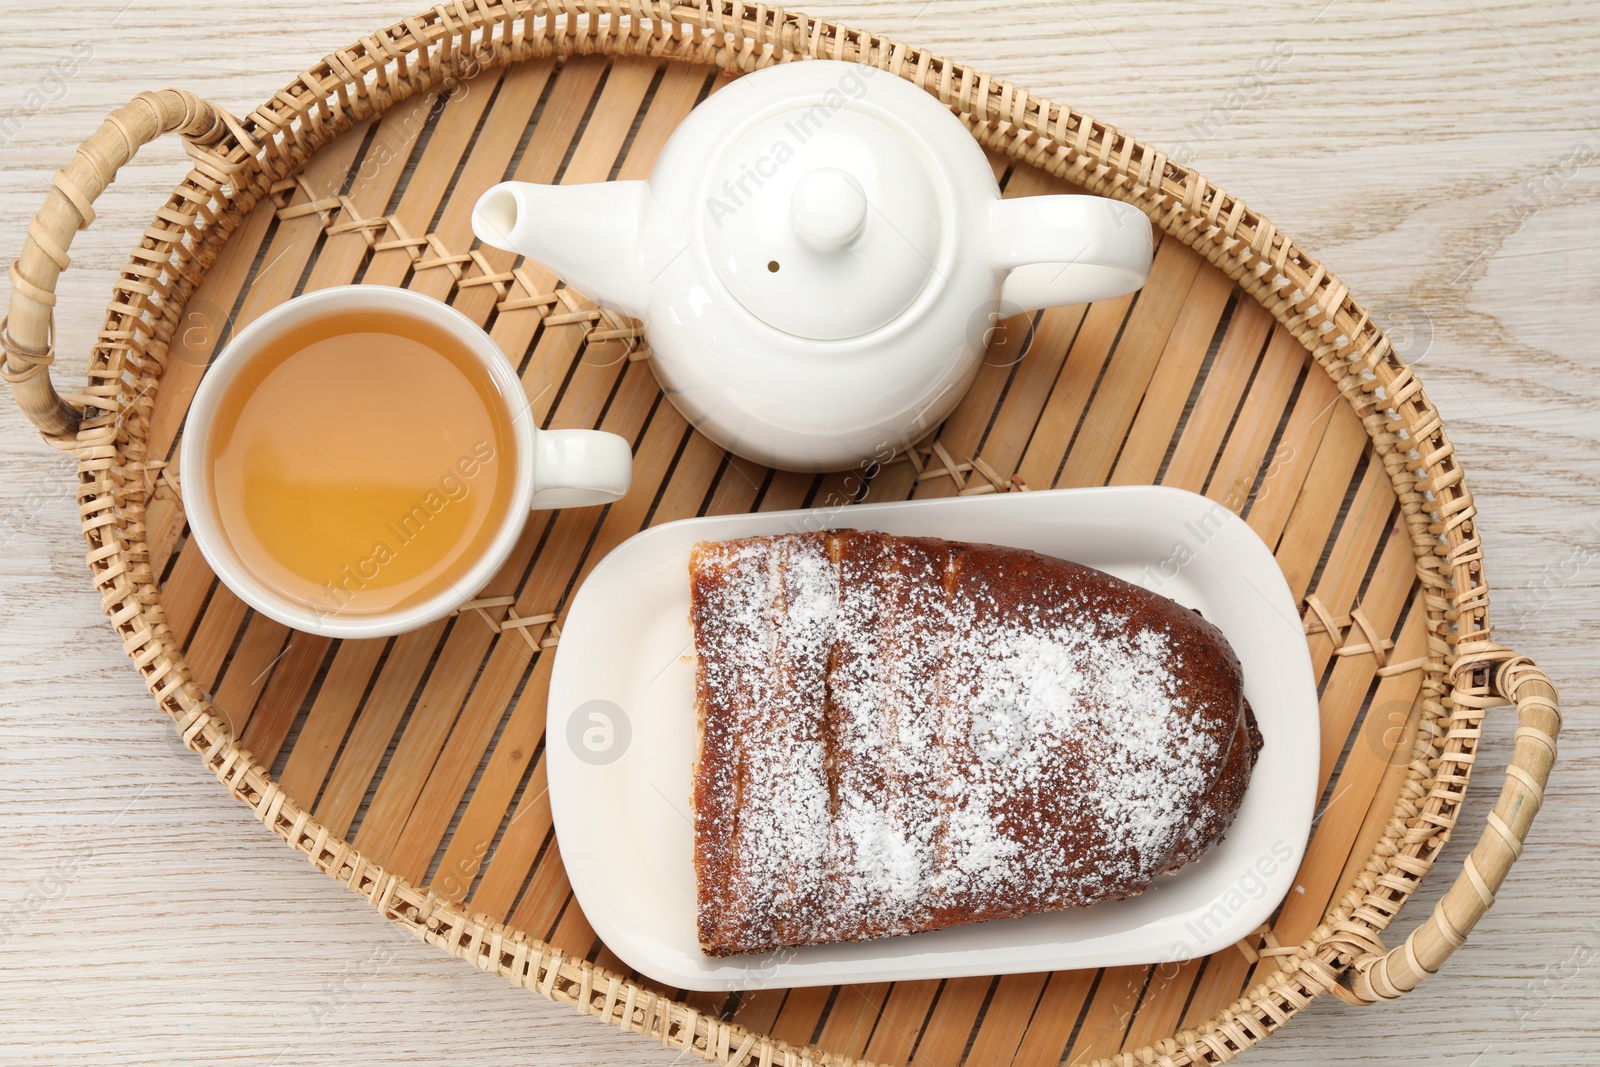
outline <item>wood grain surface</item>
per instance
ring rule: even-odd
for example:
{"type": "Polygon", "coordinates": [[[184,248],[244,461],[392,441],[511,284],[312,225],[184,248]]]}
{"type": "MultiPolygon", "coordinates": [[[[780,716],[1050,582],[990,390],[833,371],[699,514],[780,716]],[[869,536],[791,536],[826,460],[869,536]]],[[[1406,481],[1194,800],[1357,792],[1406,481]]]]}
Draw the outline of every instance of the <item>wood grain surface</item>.
{"type": "MultiPolygon", "coordinates": [[[[1568,721],[1545,809],[1497,904],[1443,972],[1398,1003],[1359,1010],[1325,997],[1244,1061],[1253,1064],[1600,1064],[1600,818],[1600,746],[1590,714],[1600,691],[1600,365],[1600,4],[1357,2],[1195,4],[1056,0],[815,0],[807,10],[952,55],[1115,124],[1170,151],[1267,214],[1331,265],[1394,334],[1444,416],[1478,502],[1498,639],[1541,662],[1561,689],[1568,721]]],[[[119,650],[86,577],[67,460],[43,445],[8,399],[0,402],[0,1012],[0,1063],[129,1063],[666,1064],[686,1061],[479,973],[390,929],[365,905],[267,835],[179,743],[119,650]]],[[[54,172],[107,112],[145,88],[182,86],[242,114],[325,53],[421,5],[387,0],[342,3],[103,0],[48,6],[0,0],[0,255],[13,256],[54,172]]],[[[70,392],[125,254],[185,165],[176,141],[145,150],[96,205],[100,220],[76,241],[57,305],[58,385],[70,392]]],[[[1509,751],[1510,718],[1494,715],[1460,837],[1400,920],[1390,944],[1427,912],[1478,834],[1509,751]]],[[[804,1039],[822,1003],[786,1005],[778,1036],[804,1039]]],[[[1089,995],[1053,981],[1040,1010],[1089,995]]],[[[985,1021],[980,1052],[1016,1036],[985,1021]]]]}

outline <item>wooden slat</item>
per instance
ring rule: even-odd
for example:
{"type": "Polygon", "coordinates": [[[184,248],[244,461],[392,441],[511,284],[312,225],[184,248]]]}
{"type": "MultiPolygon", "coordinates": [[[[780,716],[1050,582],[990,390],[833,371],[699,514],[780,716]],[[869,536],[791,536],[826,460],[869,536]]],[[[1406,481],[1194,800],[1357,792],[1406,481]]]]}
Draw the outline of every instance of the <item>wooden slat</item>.
{"type": "Polygon", "coordinates": [[[756,510],[763,511],[776,511],[796,509],[804,505],[815,480],[814,475],[783,471],[777,471],[772,475],[759,499],[756,510]]]}
{"type": "Polygon", "coordinates": [[[598,942],[598,937],[583,911],[579,902],[568,893],[565,909],[550,936],[550,943],[567,946],[565,950],[587,958],[592,954],[598,942]]]}
{"type": "Polygon", "coordinates": [[[892,461],[882,469],[869,486],[867,496],[860,502],[875,502],[905,500],[910,498],[917,485],[918,476],[914,466],[906,457],[902,456],[892,461]]]}
{"type": "MultiPolygon", "coordinates": [[[[1369,706],[1378,713],[1369,712],[1360,722],[1357,737],[1318,825],[1319,832],[1310,847],[1326,850],[1341,861],[1338,872],[1329,882],[1335,889],[1323,903],[1329,905],[1343,892],[1355,872],[1351,864],[1362,865],[1372,848],[1361,848],[1360,831],[1380,783],[1393,762],[1402,732],[1394,730],[1386,709],[1396,706],[1412,709],[1421,690],[1422,672],[1411,671],[1381,678],[1369,706]]],[[[1425,655],[1427,648],[1426,611],[1419,597],[1413,597],[1394,649],[1394,657],[1400,662],[1425,655]]],[[[1409,752],[1402,752],[1402,762],[1409,762],[1409,752]]]]}
{"type": "Polygon", "coordinates": [[[705,991],[677,990],[673,998],[704,1015],[719,1016],[723,1007],[727,1003],[728,994],[720,991],[705,991]]]}
{"type": "Polygon", "coordinates": [[[834,987],[809,987],[790,991],[782,1006],[782,1011],[773,1023],[769,1032],[776,1038],[798,1045],[811,1042],[830,999],[835,993],[834,987]]]}
{"type": "Polygon", "coordinates": [[[1112,1055],[1122,1046],[1122,1040],[1152,969],[1144,966],[1125,966],[1104,969],[1093,997],[1089,1011],[1067,1054],[1067,1063],[1081,1063],[1112,1055]]]}
{"type": "Polygon", "coordinates": [[[226,670],[213,692],[214,703],[236,737],[244,730],[265,687],[267,677],[289,640],[291,632],[285,625],[255,613],[245,628],[245,632],[228,662],[226,670]]]}
{"type": "Polygon", "coordinates": [[[739,1002],[731,1020],[736,1024],[759,1033],[770,1034],[788,990],[780,988],[747,991],[741,994],[739,1002]]]}
{"type": "MultiPolygon", "coordinates": [[[[421,237],[426,234],[441,199],[450,187],[450,181],[497,88],[502,72],[496,69],[469,81],[469,91],[452,94],[442,111],[432,124],[432,130],[398,203],[387,217],[399,223],[408,237],[421,237]]],[[[374,251],[361,278],[362,283],[398,286],[403,283],[413,263],[406,248],[394,247],[374,251]]],[[[383,235],[385,241],[397,239],[393,232],[383,235]]]]}
{"type": "Polygon", "coordinates": [[[1207,484],[1205,495],[1237,513],[1243,510],[1297,379],[1304,371],[1309,358],[1302,347],[1282,328],[1275,330],[1253,382],[1238,412],[1233,430],[1207,484]]]}
{"type": "Polygon", "coordinates": [[[1031,488],[1044,488],[1053,484],[1068,445],[1090,400],[1092,389],[1112,351],[1115,340],[1133,303],[1133,296],[1088,304],[1059,374],[1050,390],[1027,444],[1015,468],[1031,488]]]}
{"type": "MultiPolygon", "coordinates": [[[[481,777],[439,863],[439,873],[432,883],[441,896],[456,902],[464,899],[493,842],[544,734],[549,679],[549,656],[541,654],[524,688],[512,708],[496,745],[484,760],[481,777]]],[[[442,811],[445,805],[434,801],[432,794],[441,790],[431,777],[414,814],[442,811]]]]}
{"type": "Polygon", "coordinates": [[[387,638],[341,642],[278,781],[285,792],[310,805],[317,797],[384,649],[388,644],[387,638]]]}
{"type": "Polygon", "coordinates": [[[511,913],[508,924],[514,928],[524,930],[534,937],[548,940],[555,923],[570,897],[570,887],[560,860],[559,842],[552,837],[541,860],[533,870],[532,875],[511,913]]]}
{"type": "MultiPolygon", "coordinates": [[[[680,64],[670,64],[619,173],[619,179],[644,178],[657,151],[692,105],[707,78],[704,70],[680,64]]],[[[542,426],[585,332],[580,325],[547,327],[538,354],[523,373],[523,387],[542,426]],[[566,346],[562,357],[550,343],[559,340],[566,346]]],[[[544,318],[543,308],[523,308],[499,312],[490,336],[514,359],[525,354],[544,318]]],[[[567,142],[558,151],[549,143],[552,120],[548,103],[518,170],[519,180],[553,182],[567,142]]],[[[520,268],[547,292],[556,287],[555,275],[536,262],[524,261],[520,268]]]]}
{"type": "MultiPolygon", "coordinates": [[[[1083,419],[1082,427],[1056,483],[1065,486],[1098,486],[1106,482],[1161,353],[1176,323],[1203,261],[1200,256],[1174,240],[1162,242],[1151,268],[1150,281],[1141,292],[1100,384],[1083,419]]],[[[1148,477],[1153,480],[1157,471],[1149,470],[1148,477]]]]}
{"type": "Polygon", "coordinates": [[[1181,419],[1188,398],[1235,286],[1220,271],[1201,269],[1197,275],[1143,395],[1139,410],[1108,484],[1153,484],[1157,478],[1166,450],[1181,419]]]}
{"type": "Polygon", "coordinates": [[[880,1063],[903,1063],[910,1057],[921,1031],[921,1027],[942,986],[939,980],[897,982],[885,997],[863,1054],[869,1061],[880,1063]]]}
{"type": "MultiPolygon", "coordinates": [[[[335,217],[335,228],[362,220],[380,218],[387,207],[424,129],[435,110],[451,104],[441,104],[439,94],[429,92],[382,116],[343,198],[349,206],[335,217]]],[[[370,242],[384,235],[380,232],[351,229],[328,233],[306,283],[307,292],[352,282],[368,255],[370,242]]]]}
{"type": "MultiPolygon", "coordinates": [[[[314,212],[280,220],[249,279],[249,284],[229,332],[236,333],[264,313],[293,296],[306,266],[320,246],[323,224],[319,215],[314,212]]],[[[338,189],[354,163],[362,141],[362,130],[352,130],[342,135],[314,156],[302,175],[304,182],[314,189],[338,189]]],[[[297,187],[287,203],[290,207],[310,202],[311,197],[302,189],[297,187]]],[[[213,346],[221,336],[212,338],[213,346]]]]}
{"type": "Polygon", "coordinates": [[[681,450],[674,466],[673,474],[649,518],[649,526],[696,516],[715,486],[725,453],[701,434],[693,433],[685,423],[681,450]]]}
{"type": "Polygon", "coordinates": [[[959,1064],[986,998],[995,982],[990,977],[984,976],[948,979],[939,994],[936,1009],[932,1012],[920,1037],[911,1063],[912,1067],[955,1067],[959,1064]]]}
{"type": "Polygon", "coordinates": [[[626,976],[630,975],[630,970],[624,962],[601,943],[593,957],[593,962],[595,966],[608,970],[616,974],[626,976]]]}
{"type": "MultiPolygon", "coordinates": [[[[1387,763],[1380,782],[1367,801],[1367,812],[1353,841],[1346,866],[1336,883],[1341,886],[1349,885],[1357,874],[1364,869],[1378,841],[1386,831],[1406,782],[1413,756],[1413,748],[1425,709],[1419,675],[1408,674],[1399,677],[1412,680],[1413,686],[1398,683],[1392,690],[1380,689],[1373,699],[1369,715],[1373,716],[1378,732],[1377,747],[1386,754],[1387,763]],[[1402,714],[1404,695],[1412,686],[1416,690],[1411,699],[1409,708],[1402,714]]],[[[1414,603],[1397,646],[1397,650],[1410,639],[1409,630],[1414,626],[1425,626],[1426,616],[1414,603]],[[1412,618],[1420,614],[1423,619],[1419,622],[1412,618]]]]}
{"type": "MultiPolygon", "coordinates": [[[[1368,467],[1354,493],[1349,511],[1335,539],[1329,560],[1319,577],[1315,593],[1326,608],[1336,616],[1344,616],[1355,602],[1375,554],[1384,550],[1386,536],[1391,541],[1406,535],[1391,522],[1396,502],[1392,488],[1380,465],[1374,464],[1368,467]]],[[[1315,677],[1320,680],[1337,644],[1332,635],[1319,631],[1307,636],[1315,677]]],[[[1305,615],[1308,620],[1316,617],[1308,608],[1305,615]]]]}
{"type": "Polygon", "coordinates": [[[1162,475],[1162,483],[1196,492],[1201,491],[1252,373],[1259,362],[1273,320],[1267,312],[1249,298],[1241,298],[1238,302],[1210,371],[1204,380],[1192,411],[1184,423],[1167,469],[1162,475]]]}
{"type": "Polygon", "coordinates": [[[768,473],[766,469],[738,457],[728,456],[705,512],[708,516],[747,512],[753,507],[768,473]]]}
{"type": "Polygon", "coordinates": [[[209,691],[215,684],[231,649],[234,637],[246,618],[247,608],[226,586],[217,585],[206,609],[205,614],[188,644],[186,658],[194,679],[209,691]]]}
{"type": "Polygon", "coordinates": [[[1044,990],[1048,974],[1011,974],[1000,978],[995,994],[984,1013],[966,1062],[967,1067],[995,1067],[1012,1062],[1044,990]]]}
{"type": "MultiPolygon", "coordinates": [[[[635,530],[642,519],[639,510],[649,505],[643,494],[633,494],[607,511],[607,524],[614,527],[609,536],[603,527],[597,535],[594,530],[595,514],[591,508],[560,512],[522,597],[528,603],[554,603],[586,552],[592,560],[604,552],[591,552],[598,537],[602,546],[608,536],[615,544],[626,538],[630,513],[635,530]]],[[[645,384],[649,371],[633,364],[628,379],[609,410],[602,428],[634,434],[653,403],[645,384]]],[[[398,851],[399,861],[414,869],[432,854],[440,817],[447,821],[455,807],[432,803],[415,808],[419,820],[416,839],[423,846],[398,851]]],[[[661,479],[672,452],[641,447],[635,477],[661,479]]],[[[467,722],[490,723],[499,718],[500,708],[487,699],[480,715],[475,711],[463,715],[467,722]]],[[[527,655],[515,646],[527,647],[518,637],[502,639],[503,656],[512,659],[527,655]]],[[[686,427],[662,422],[655,427],[657,434],[681,436],[686,427]]],[[[467,769],[467,760],[455,761],[457,777],[467,769]]],[[[454,781],[443,787],[449,793],[460,783],[454,781]]],[[[542,720],[542,701],[537,713],[542,720]]]]}
{"type": "MultiPolygon", "coordinates": [[[[435,768],[423,789],[394,860],[398,870],[414,869],[429,856],[454,807],[451,798],[457,798],[480,759],[490,731],[501,716],[502,702],[514,678],[509,672],[519,673],[528,656],[525,640],[510,638],[498,642],[483,676],[435,768]],[[464,755],[454,755],[451,744],[466,748],[464,755]]],[[[517,607],[526,612],[544,596],[554,601],[556,590],[536,582],[523,595],[524,604],[517,607]]],[[[564,583],[568,569],[556,564],[543,572],[564,583]]],[[[588,546],[570,541],[571,554],[588,546]]],[[[542,559],[560,552],[548,545],[542,559]]],[[[685,427],[670,427],[666,432],[681,435],[685,427]]],[[[589,552],[590,561],[601,555],[606,545],[600,545],[600,552],[589,552]]],[[[521,733],[510,743],[522,747],[521,733]]]]}
{"type": "Polygon", "coordinates": [[[1296,502],[1295,508],[1275,551],[1275,556],[1296,599],[1303,598],[1319,561],[1330,530],[1341,509],[1351,477],[1366,450],[1367,438],[1359,420],[1346,404],[1336,408],[1296,502]]]}
{"type": "MultiPolygon", "coordinates": [[[[534,653],[523,639],[514,635],[496,639],[486,626],[478,627],[489,636],[490,654],[447,736],[429,753],[432,738],[419,743],[424,759],[431,759],[431,766],[414,774],[417,784],[412,805],[393,843],[388,846],[389,867],[411,880],[421,882],[470,781],[483,761],[488,744],[505,714],[507,703],[527,670],[534,653]]],[[[508,722],[505,754],[497,768],[497,785],[504,791],[500,813],[519,779],[526,757],[532,754],[544,721],[531,708],[513,724],[508,722]]],[[[469,835],[462,838],[454,863],[491,844],[487,834],[469,835]]],[[[548,668],[536,672],[547,686],[548,668]]],[[[441,723],[449,717],[440,713],[441,723]]]]}
{"type": "MultiPolygon", "coordinates": [[[[431,236],[450,253],[460,253],[472,245],[471,213],[482,191],[504,179],[518,141],[509,134],[525,129],[553,71],[547,63],[515,66],[505,73],[479,137],[470,144],[437,220],[431,228],[431,236]]],[[[604,68],[593,61],[563,67],[547,101],[549,123],[542,120],[538,128],[569,144],[582,115],[572,116],[565,105],[571,97],[586,99],[604,68]]],[[[485,323],[494,305],[495,291],[491,286],[455,287],[455,274],[447,267],[416,269],[406,287],[449,302],[477,323],[485,323]]],[[[494,268],[509,266],[515,258],[514,253],[486,246],[477,251],[494,268]]],[[[424,260],[436,255],[434,247],[418,249],[424,260]]],[[[536,151],[530,141],[528,152],[536,151]]]]}
{"type": "Polygon", "coordinates": [[[176,331],[158,386],[146,438],[148,453],[153,456],[167,455],[178,436],[194,392],[223,332],[216,316],[229,314],[250,277],[258,251],[275,221],[276,205],[265,196],[242,222],[203,277],[192,296],[180,329],[176,331]]]}
{"type": "Polygon", "coordinates": [[[1268,468],[1251,502],[1247,517],[1248,523],[1269,546],[1275,546],[1289,519],[1315,454],[1320,447],[1340,399],[1332,378],[1314,368],[1306,377],[1277,447],[1268,461],[1268,468]]]}
{"type": "MultiPolygon", "coordinates": [[[[994,341],[985,350],[977,376],[967,395],[942,425],[935,438],[939,445],[959,463],[980,452],[994,409],[1016,372],[1029,320],[1019,315],[1016,320],[996,333],[994,341]]],[[[961,487],[954,478],[939,477],[915,482],[912,496],[920,498],[953,496],[961,487]]],[[[969,484],[979,476],[969,472],[962,479],[969,484]]]]}
{"type": "Polygon", "coordinates": [[[982,447],[981,458],[1001,475],[1016,473],[1029,440],[1034,433],[1087,317],[1092,315],[1096,330],[1103,326],[1102,320],[1111,318],[1114,313],[1099,310],[1100,304],[1047,308],[1037,319],[1032,344],[1013,378],[982,447]]]}
{"type": "Polygon", "coordinates": [[[216,580],[211,568],[197,549],[180,552],[173,566],[170,578],[162,587],[162,604],[175,641],[181,646],[187,647],[193,628],[198,621],[200,611],[216,580]]]}
{"type": "Polygon", "coordinates": [[[890,988],[888,982],[840,986],[832,1007],[827,1014],[818,1044],[841,1057],[861,1057],[874,1030],[890,988]]]}
{"type": "MultiPolygon", "coordinates": [[[[353,838],[353,843],[383,864],[392,865],[394,844],[458,711],[473,681],[476,670],[496,635],[476,618],[463,617],[452,627],[438,656],[440,661],[457,667],[429,673],[411,716],[406,721],[353,838]]],[[[354,735],[340,764],[356,758],[377,767],[374,755],[381,756],[391,743],[392,735],[370,737],[374,751],[355,748],[354,735]]],[[[504,570],[484,591],[489,596],[505,595],[510,589],[504,570]]]]}
{"type": "MultiPolygon", "coordinates": [[[[834,524],[847,521],[849,516],[842,510],[856,500],[856,493],[862,486],[866,474],[858,470],[822,473],[806,506],[824,513],[818,516],[818,520],[834,524]]],[[[819,528],[815,522],[810,528],[819,528]]]]}
{"type": "MultiPolygon", "coordinates": [[[[1331,776],[1366,696],[1377,667],[1377,661],[1370,652],[1338,657],[1323,688],[1321,704],[1322,725],[1319,781],[1324,787],[1331,776]]],[[[1361,599],[1360,607],[1380,635],[1387,637],[1397,624],[1408,599],[1414,578],[1414,556],[1408,551],[1409,545],[1399,536],[1390,536],[1377,567],[1361,599]]],[[[1355,631],[1359,643],[1361,631],[1355,631]]]]}
{"type": "MultiPolygon", "coordinates": [[[[545,799],[548,787],[544,754],[541,748],[524,790],[502,833],[493,857],[471,897],[471,910],[505,921],[533,865],[539,851],[550,837],[551,825],[549,805],[545,799]]],[[[524,700],[538,700],[539,712],[542,718],[542,699],[526,696],[524,700]]]]}
{"type": "Polygon", "coordinates": [[[263,692],[252,715],[244,727],[240,742],[265,766],[272,767],[311,688],[332,644],[328,638],[293,631],[277,662],[270,668],[263,692]]]}
{"type": "MultiPolygon", "coordinates": [[[[1121,1050],[1136,1050],[1168,1037],[1178,1030],[1184,1006],[1205,962],[1204,958],[1153,966],[1143,997],[1122,1038],[1121,1050]]],[[[1231,946],[1222,950],[1243,957],[1236,949],[1231,946]]]]}
{"type": "Polygon", "coordinates": [[[1190,1000],[1179,1024],[1180,1028],[1193,1028],[1201,1025],[1218,1014],[1239,998],[1252,965],[1241,951],[1230,945],[1206,958],[1203,971],[1195,983],[1190,1000]]]}
{"type": "Polygon", "coordinates": [[[377,680],[351,730],[313,811],[332,834],[344,835],[350,827],[397,726],[405,714],[441,635],[445,632],[448,620],[441,620],[397,637],[377,680]]]}
{"type": "Polygon", "coordinates": [[[1078,1021],[1092,988],[1100,973],[1094,970],[1074,970],[1054,973],[1050,976],[1019,1044],[1013,1061],[1016,1067],[1053,1067],[1062,1061],[1068,1041],[1078,1021]]]}

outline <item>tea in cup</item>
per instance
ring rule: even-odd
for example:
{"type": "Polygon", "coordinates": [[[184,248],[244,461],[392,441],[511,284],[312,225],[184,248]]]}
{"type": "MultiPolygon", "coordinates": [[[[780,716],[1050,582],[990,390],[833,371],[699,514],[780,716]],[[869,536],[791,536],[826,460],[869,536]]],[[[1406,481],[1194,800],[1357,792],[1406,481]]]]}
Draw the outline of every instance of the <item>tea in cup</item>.
{"type": "Polygon", "coordinates": [[[481,589],[508,558],[530,510],[604,504],[624,496],[631,478],[631,448],[620,436],[591,430],[540,430],[535,424],[515,368],[481,328],[450,306],[408,290],[360,285],[320,290],[284,303],[238,333],[207,372],[191,405],[182,445],[180,482],[192,537],[223,583],[259,612],[295,628],[336,637],[369,637],[403,632],[449,614],[481,589]]]}

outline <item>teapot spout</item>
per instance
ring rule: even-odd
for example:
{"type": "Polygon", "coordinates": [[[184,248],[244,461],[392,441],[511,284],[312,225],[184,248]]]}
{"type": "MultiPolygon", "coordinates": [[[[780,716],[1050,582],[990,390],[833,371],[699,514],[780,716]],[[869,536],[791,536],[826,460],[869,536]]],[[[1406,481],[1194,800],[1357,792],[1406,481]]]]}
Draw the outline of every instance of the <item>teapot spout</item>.
{"type": "Polygon", "coordinates": [[[567,284],[600,304],[636,318],[644,316],[648,285],[642,266],[642,229],[651,197],[646,181],[604,181],[570,185],[505,182],[489,188],[477,201],[471,217],[473,232],[483,243],[516,252],[545,265],[567,284]]]}

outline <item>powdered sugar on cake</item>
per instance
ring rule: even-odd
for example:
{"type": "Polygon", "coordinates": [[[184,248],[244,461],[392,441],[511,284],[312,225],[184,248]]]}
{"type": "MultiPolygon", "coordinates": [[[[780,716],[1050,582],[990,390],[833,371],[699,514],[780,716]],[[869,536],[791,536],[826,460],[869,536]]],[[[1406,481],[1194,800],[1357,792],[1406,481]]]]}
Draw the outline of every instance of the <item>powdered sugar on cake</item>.
{"type": "Polygon", "coordinates": [[[758,539],[698,547],[695,614],[704,738],[695,794],[702,941],[734,951],[899,933],[1003,915],[1082,905],[1137,892],[1164,868],[1220,772],[1234,729],[1194,695],[1185,660],[1195,645],[1182,614],[1155,612],[1094,582],[1065,580],[1085,569],[1025,553],[1025,574],[1003,549],[848,533],[758,539]]]}

